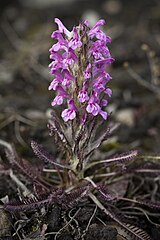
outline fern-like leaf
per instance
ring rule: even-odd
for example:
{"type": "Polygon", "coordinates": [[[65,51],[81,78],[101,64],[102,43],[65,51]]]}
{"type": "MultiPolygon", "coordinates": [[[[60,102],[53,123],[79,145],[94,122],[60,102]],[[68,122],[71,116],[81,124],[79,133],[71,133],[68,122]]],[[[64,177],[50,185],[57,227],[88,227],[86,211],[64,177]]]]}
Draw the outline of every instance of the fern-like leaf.
{"type": "Polygon", "coordinates": [[[113,192],[112,192],[107,189],[106,185],[99,184],[97,187],[97,190],[100,196],[103,200],[108,202],[112,202],[117,200],[117,198],[113,192]]]}
{"type": "Polygon", "coordinates": [[[108,165],[109,164],[122,164],[129,161],[133,160],[137,157],[138,153],[138,151],[136,150],[132,150],[130,151],[129,151],[125,153],[120,154],[113,156],[113,158],[106,159],[105,163],[108,165]]]}
{"type": "Polygon", "coordinates": [[[122,222],[121,219],[118,218],[115,214],[108,211],[108,210],[106,211],[110,214],[108,214],[122,229],[126,232],[128,236],[130,236],[132,240],[152,240],[152,238],[143,230],[139,228],[138,227],[131,224],[122,222]]]}
{"type": "MultiPolygon", "coordinates": [[[[121,154],[116,157],[110,158],[105,160],[95,161],[87,165],[86,168],[87,169],[99,164],[106,164],[108,168],[108,165],[113,164],[121,164],[119,163],[123,164],[121,163],[125,164],[126,161],[129,161],[133,159],[138,155],[138,151],[137,150],[133,150],[125,154],[121,154]]],[[[117,173],[118,175],[118,172],[117,173]]]]}
{"type": "Polygon", "coordinates": [[[75,189],[68,193],[64,192],[64,190],[62,189],[58,189],[51,193],[48,197],[41,199],[25,198],[22,200],[14,201],[10,201],[10,202],[5,204],[4,207],[7,210],[12,212],[23,211],[28,211],[37,209],[47,205],[47,206],[54,203],[54,204],[58,204],[63,208],[65,209],[72,208],[78,204],[79,202],[80,201],[85,198],[89,190],[89,188],[88,186],[84,186],[77,189],[75,189]]]}
{"type": "Polygon", "coordinates": [[[86,187],[81,187],[77,189],[72,190],[70,193],[65,193],[64,198],[63,198],[61,203],[63,207],[68,208],[72,208],[76,206],[79,202],[85,198],[86,198],[87,194],[90,189],[90,187],[88,186],[84,186],[86,187]]]}
{"type": "Polygon", "coordinates": [[[34,141],[31,141],[31,146],[34,152],[37,157],[45,162],[51,163],[51,164],[61,168],[70,169],[70,167],[68,166],[63,165],[59,163],[57,163],[53,156],[45,150],[43,146],[34,141]]]}
{"type": "Polygon", "coordinates": [[[10,163],[13,167],[15,166],[19,169],[21,173],[23,173],[29,178],[33,180],[39,179],[37,178],[40,176],[39,169],[34,166],[34,167],[30,164],[29,163],[29,162],[24,159],[19,158],[19,157],[16,152],[15,147],[14,149],[13,145],[11,150],[6,149],[6,155],[10,163]]]}
{"type": "Polygon", "coordinates": [[[62,189],[56,189],[56,190],[47,196],[46,196],[42,198],[24,198],[21,200],[14,201],[10,201],[9,203],[4,204],[4,208],[9,211],[13,212],[22,211],[34,210],[38,208],[40,208],[47,205],[47,206],[53,203],[57,204],[61,202],[61,198],[62,200],[64,196],[64,190],[62,189]]]}
{"type": "Polygon", "coordinates": [[[126,224],[123,223],[122,222],[121,227],[122,225],[123,224],[123,229],[125,225],[125,230],[127,231],[128,235],[129,235],[131,236],[133,240],[152,240],[150,236],[143,230],[139,228],[136,226],[130,224],[126,224]]]}
{"type": "Polygon", "coordinates": [[[46,205],[49,205],[51,203],[51,199],[49,198],[41,200],[37,200],[32,198],[33,199],[25,199],[22,201],[19,200],[15,201],[11,201],[8,203],[4,204],[4,208],[9,211],[11,212],[26,211],[34,210],[38,208],[40,208],[46,205]]]}
{"type": "Polygon", "coordinates": [[[154,202],[147,200],[142,200],[137,198],[136,200],[135,200],[137,204],[149,207],[149,208],[160,209],[160,202],[154,202]]]}

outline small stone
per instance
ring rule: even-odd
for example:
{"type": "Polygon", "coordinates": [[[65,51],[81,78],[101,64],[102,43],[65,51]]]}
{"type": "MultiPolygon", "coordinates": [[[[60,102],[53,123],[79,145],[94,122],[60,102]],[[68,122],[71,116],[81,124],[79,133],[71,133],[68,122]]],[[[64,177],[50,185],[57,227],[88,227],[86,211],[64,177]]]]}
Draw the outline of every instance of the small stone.
{"type": "Polygon", "coordinates": [[[117,111],[115,117],[118,122],[125,124],[130,127],[133,127],[135,122],[134,113],[133,109],[128,108],[126,109],[125,109],[117,111]]]}

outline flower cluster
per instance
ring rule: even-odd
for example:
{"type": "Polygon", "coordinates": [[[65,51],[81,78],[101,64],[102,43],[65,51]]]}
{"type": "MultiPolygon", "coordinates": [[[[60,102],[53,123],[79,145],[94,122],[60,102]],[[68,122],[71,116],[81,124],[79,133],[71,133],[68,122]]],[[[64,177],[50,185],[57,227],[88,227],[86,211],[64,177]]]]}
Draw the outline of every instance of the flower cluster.
{"type": "Polygon", "coordinates": [[[104,119],[107,119],[107,112],[102,109],[108,104],[107,98],[112,96],[112,90],[106,86],[112,77],[106,72],[107,65],[112,63],[114,59],[111,56],[108,48],[106,45],[112,40],[99,28],[106,23],[104,20],[99,20],[91,30],[88,25],[88,20],[81,23],[76,27],[74,26],[72,32],[68,31],[61,21],[56,17],[55,22],[58,26],[58,30],[54,31],[51,36],[55,40],[55,44],[50,48],[50,57],[52,61],[49,66],[51,68],[50,73],[54,75],[54,78],[49,86],[49,90],[55,90],[57,94],[52,102],[52,106],[59,105],[67,102],[67,108],[62,111],[61,115],[65,122],[72,120],[78,117],[84,122],[88,114],[92,114],[92,116],[96,116],[100,114],[104,119]]]}

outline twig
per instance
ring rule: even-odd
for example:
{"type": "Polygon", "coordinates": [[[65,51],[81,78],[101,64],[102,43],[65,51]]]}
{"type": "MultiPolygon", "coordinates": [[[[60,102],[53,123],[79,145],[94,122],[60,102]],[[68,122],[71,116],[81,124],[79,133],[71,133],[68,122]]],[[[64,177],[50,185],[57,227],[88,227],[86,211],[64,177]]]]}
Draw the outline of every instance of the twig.
{"type": "MultiPolygon", "coordinates": [[[[160,227],[160,224],[155,223],[150,219],[148,215],[151,215],[149,212],[143,209],[138,207],[132,207],[134,206],[130,207],[125,207],[128,208],[129,208],[137,210],[143,213],[146,217],[149,222],[157,227],[160,227]]],[[[139,215],[135,212],[130,212],[130,214],[139,215]]],[[[152,216],[155,216],[155,214],[152,214],[152,216]]],[[[159,213],[158,216],[160,215],[159,213]]],[[[125,213],[126,215],[126,212],[125,213]]]]}
{"type": "Polygon", "coordinates": [[[96,213],[97,209],[97,204],[92,215],[90,218],[86,228],[83,232],[82,237],[83,238],[88,230],[92,220],[94,217],[96,213]]]}
{"type": "MultiPolygon", "coordinates": [[[[81,209],[80,207],[73,216],[74,217],[70,217],[72,218],[67,222],[68,223],[64,225],[56,234],[54,238],[54,240],[56,240],[58,235],[64,230],[62,229],[64,229],[72,222],[75,217],[79,212],[81,209]]],[[[45,236],[46,236],[46,235],[45,234],[45,236]]]]}
{"type": "Polygon", "coordinates": [[[127,71],[133,79],[135,79],[138,83],[146,88],[151,91],[155,93],[159,96],[160,94],[160,89],[156,86],[150,83],[145,80],[131,68],[128,64],[129,63],[125,63],[124,66],[126,67],[127,71]]]}
{"type": "Polygon", "coordinates": [[[12,180],[16,183],[18,187],[22,189],[24,197],[25,196],[26,198],[26,196],[30,198],[30,197],[33,198],[34,198],[34,196],[28,188],[18,179],[16,175],[15,176],[13,172],[10,168],[10,174],[9,174],[12,180]]]}

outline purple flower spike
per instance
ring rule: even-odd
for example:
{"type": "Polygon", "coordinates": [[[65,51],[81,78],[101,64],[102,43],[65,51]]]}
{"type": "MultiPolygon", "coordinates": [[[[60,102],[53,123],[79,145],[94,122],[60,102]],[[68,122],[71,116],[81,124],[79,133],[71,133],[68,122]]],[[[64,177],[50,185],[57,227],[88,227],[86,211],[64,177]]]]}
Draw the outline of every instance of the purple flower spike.
{"type": "Polygon", "coordinates": [[[68,108],[63,109],[61,115],[65,122],[70,121],[76,118],[78,123],[84,123],[88,115],[91,115],[95,117],[99,115],[106,121],[108,115],[105,108],[108,106],[108,98],[112,96],[112,90],[108,87],[108,83],[112,78],[106,71],[107,67],[114,61],[107,46],[106,45],[112,40],[100,28],[106,23],[102,19],[97,22],[93,28],[89,28],[88,20],[85,21],[79,24],[79,26],[74,26],[71,32],[66,28],[60,20],[56,17],[55,22],[58,26],[58,29],[52,33],[52,38],[57,41],[50,49],[50,58],[52,61],[49,66],[51,70],[49,72],[55,76],[48,89],[56,91],[56,96],[52,102],[51,106],[68,104],[68,108]]]}

